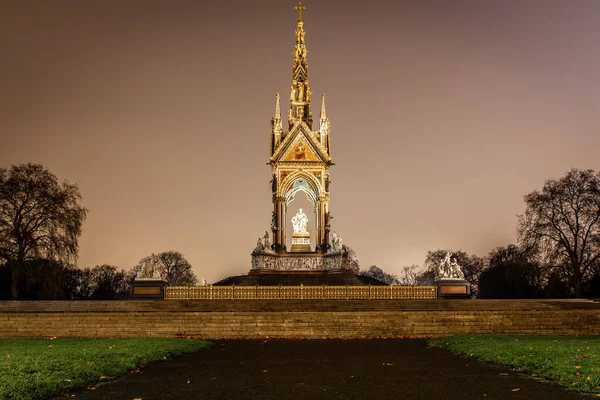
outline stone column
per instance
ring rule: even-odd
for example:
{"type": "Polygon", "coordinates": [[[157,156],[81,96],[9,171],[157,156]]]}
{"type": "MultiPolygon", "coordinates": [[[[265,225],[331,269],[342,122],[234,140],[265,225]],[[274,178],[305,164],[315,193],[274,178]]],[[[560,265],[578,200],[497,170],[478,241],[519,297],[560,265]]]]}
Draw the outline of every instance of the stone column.
{"type": "Polygon", "coordinates": [[[282,212],[281,216],[282,224],[281,222],[282,230],[282,242],[284,249],[284,251],[287,251],[286,245],[287,237],[287,221],[286,217],[287,213],[287,204],[285,200],[282,203],[282,212]]]}
{"type": "Polygon", "coordinates": [[[323,226],[324,226],[322,243],[321,244],[324,250],[323,252],[326,253],[330,248],[330,240],[329,236],[330,232],[330,226],[331,221],[327,221],[327,219],[325,216],[329,211],[328,206],[328,202],[324,203],[324,215],[323,220],[324,218],[323,226]]]}
{"type": "Polygon", "coordinates": [[[328,231],[325,225],[325,213],[327,212],[328,206],[326,199],[319,199],[317,203],[318,222],[317,243],[317,251],[322,254],[326,253],[329,248],[328,231]]]}
{"type": "Polygon", "coordinates": [[[273,250],[278,253],[282,253],[286,252],[285,239],[285,197],[276,197],[274,205],[274,210],[276,214],[276,226],[273,232],[273,250]]]}
{"type": "Polygon", "coordinates": [[[316,227],[315,238],[315,251],[319,252],[321,241],[322,232],[321,213],[321,204],[320,200],[316,200],[315,205],[315,223],[316,227]]]}
{"type": "Polygon", "coordinates": [[[318,214],[319,208],[317,203],[315,203],[313,208],[314,214],[314,223],[315,235],[314,240],[315,246],[315,250],[318,249],[319,243],[319,221],[318,214]]]}

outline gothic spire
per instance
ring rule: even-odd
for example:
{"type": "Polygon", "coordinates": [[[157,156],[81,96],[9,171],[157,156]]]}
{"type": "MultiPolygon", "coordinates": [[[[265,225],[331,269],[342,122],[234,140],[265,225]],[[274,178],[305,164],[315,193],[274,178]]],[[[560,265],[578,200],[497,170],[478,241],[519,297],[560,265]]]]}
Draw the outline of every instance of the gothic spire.
{"type": "Polygon", "coordinates": [[[289,123],[291,128],[298,120],[303,120],[311,129],[312,123],[312,114],[310,110],[310,101],[311,93],[308,84],[308,76],[307,51],[305,43],[305,32],[303,26],[302,13],[306,8],[300,1],[295,8],[298,12],[298,17],[296,33],[296,41],[294,55],[292,82],[290,97],[290,102],[289,123]]]}
{"type": "Polygon", "coordinates": [[[323,93],[321,97],[322,101],[322,105],[321,109],[320,116],[321,121],[325,119],[327,119],[326,113],[325,102],[325,96],[323,93]]]}
{"type": "Polygon", "coordinates": [[[278,92],[276,95],[276,101],[275,116],[271,120],[271,156],[281,142],[282,136],[282,121],[281,117],[280,104],[279,102],[280,96],[278,92]]]}
{"type": "Polygon", "coordinates": [[[319,139],[322,146],[329,152],[330,150],[329,140],[330,128],[330,122],[326,115],[325,100],[325,96],[323,93],[321,97],[322,101],[320,116],[319,139]]]}
{"type": "Polygon", "coordinates": [[[281,112],[280,109],[280,96],[278,92],[276,95],[276,102],[275,115],[272,121],[273,125],[273,130],[279,132],[283,131],[282,130],[281,112]]]}

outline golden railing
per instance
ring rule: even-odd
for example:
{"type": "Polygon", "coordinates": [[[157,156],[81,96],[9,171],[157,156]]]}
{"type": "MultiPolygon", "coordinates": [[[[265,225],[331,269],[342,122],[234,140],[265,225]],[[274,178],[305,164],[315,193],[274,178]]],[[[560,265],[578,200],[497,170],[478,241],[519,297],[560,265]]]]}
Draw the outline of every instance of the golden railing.
{"type": "Polygon", "coordinates": [[[165,291],[165,299],[173,300],[182,299],[309,299],[437,299],[437,291],[436,286],[401,286],[397,285],[383,286],[306,286],[302,285],[296,286],[211,286],[166,286],[165,291]]]}

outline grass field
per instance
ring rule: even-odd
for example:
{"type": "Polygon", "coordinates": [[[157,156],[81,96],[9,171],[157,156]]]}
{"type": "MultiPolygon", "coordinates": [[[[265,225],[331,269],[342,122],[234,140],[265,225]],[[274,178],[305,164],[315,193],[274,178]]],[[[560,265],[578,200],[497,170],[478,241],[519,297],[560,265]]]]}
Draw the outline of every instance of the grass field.
{"type": "Polygon", "coordinates": [[[132,339],[0,339],[0,399],[44,399],[60,393],[68,392],[116,377],[150,362],[164,359],[210,346],[210,342],[188,339],[172,339],[154,338],[132,339]]]}
{"type": "Polygon", "coordinates": [[[547,380],[554,381],[561,385],[581,392],[600,396],[600,336],[525,336],[487,335],[459,335],[428,340],[429,344],[447,349],[453,352],[512,367],[516,370],[534,376],[541,380],[547,380]]]}

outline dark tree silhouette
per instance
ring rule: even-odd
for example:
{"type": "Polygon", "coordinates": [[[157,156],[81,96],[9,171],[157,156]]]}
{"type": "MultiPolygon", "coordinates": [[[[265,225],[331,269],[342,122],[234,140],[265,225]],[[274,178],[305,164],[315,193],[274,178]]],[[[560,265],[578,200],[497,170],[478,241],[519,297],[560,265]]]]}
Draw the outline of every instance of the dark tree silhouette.
{"type": "Polygon", "coordinates": [[[595,273],[592,277],[589,282],[589,284],[587,288],[586,289],[586,296],[589,297],[596,298],[600,298],[600,273],[595,273]]]}
{"type": "Polygon", "coordinates": [[[593,171],[572,169],[560,179],[546,181],[541,191],[535,190],[525,196],[526,209],[524,214],[519,216],[518,232],[520,244],[536,249],[542,260],[549,265],[556,265],[560,267],[576,297],[582,297],[584,280],[590,276],[592,269],[600,257],[600,174],[593,171]]]}
{"type": "MultiPolygon", "coordinates": [[[[61,300],[66,299],[63,283],[65,268],[59,263],[53,260],[43,259],[30,259],[23,262],[20,266],[21,272],[18,276],[18,281],[14,280],[14,274],[12,274],[12,288],[17,288],[20,300],[61,300]]],[[[9,265],[17,262],[15,261],[8,262],[10,270],[15,270],[9,265]]]]}
{"type": "Polygon", "coordinates": [[[545,285],[543,289],[544,297],[547,298],[565,298],[569,297],[570,289],[565,279],[562,275],[560,271],[562,269],[552,268],[548,268],[549,272],[545,278],[545,285]]]}
{"type": "Polygon", "coordinates": [[[88,268],[81,269],[74,267],[66,267],[64,273],[63,284],[66,298],[70,300],[86,300],[91,298],[95,286],[94,277],[92,273],[92,269],[88,268]]]}
{"type": "Polygon", "coordinates": [[[496,248],[490,254],[488,258],[489,267],[482,272],[479,278],[478,293],[478,298],[532,298],[536,297],[540,288],[542,271],[533,254],[514,245],[496,248]]]}
{"type": "Polygon", "coordinates": [[[97,266],[91,269],[91,277],[93,284],[90,298],[94,300],[110,300],[126,298],[128,294],[129,288],[127,280],[127,273],[123,270],[119,270],[114,266],[103,264],[104,265],[97,266]]]}
{"type": "Polygon", "coordinates": [[[81,233],[87,210],[78,204],[81,198],[77,185],[66,182],[60,184],[55,176],[41,165],[28,163],[12,167],[8,170],[0,167],[0,257],[10,263],[12,274],[12,283],[11,298],[19,299],[19,285],[25,261],[39,259],[53,260],[67,265],[76,259],[78,248],[78,239],[81,233]]]}
{"type": "Polygon", "coordinates": [[[12,280],[11,271],[10,267],[6,264],[0,264],[0,300],[11,300],[11,286],[12,280]]]}

